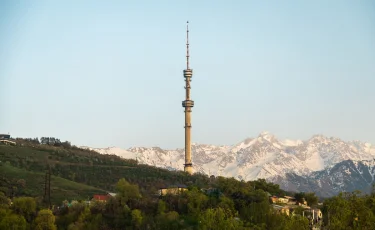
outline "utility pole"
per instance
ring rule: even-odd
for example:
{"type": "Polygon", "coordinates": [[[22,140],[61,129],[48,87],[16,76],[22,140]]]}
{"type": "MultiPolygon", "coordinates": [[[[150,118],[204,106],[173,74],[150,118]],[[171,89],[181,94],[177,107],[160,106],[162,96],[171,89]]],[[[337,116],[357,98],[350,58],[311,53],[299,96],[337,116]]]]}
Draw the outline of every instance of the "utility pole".
{"type": "Polygon", "coordinates": [[[44,192],[43,201],[48,205],[51,210],[52,205],[51,207],[51,169],[49,165],[48,164],[48,169],[45,174],[44,192]]]}
{"type": "Polygon", "coordinates": [[[43,202],[46,202],[47,192],[47,183],[48,175],[46,171],[45,175],[44,184],[44,189],[43,202]]]}
{"type": "Polygon", "coordinates": [[[53,208],[52,207],[51,204],[51,169],[49,165],[48,167],[48,199],[49,209],[53,208]]]}

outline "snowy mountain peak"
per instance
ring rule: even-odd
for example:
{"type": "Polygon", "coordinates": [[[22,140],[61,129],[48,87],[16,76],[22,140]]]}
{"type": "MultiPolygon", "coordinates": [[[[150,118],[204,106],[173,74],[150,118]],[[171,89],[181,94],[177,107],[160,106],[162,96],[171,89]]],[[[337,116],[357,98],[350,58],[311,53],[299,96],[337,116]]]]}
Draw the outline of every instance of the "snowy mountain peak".
{"type": "Polygon", "coordinates": [[[264,131],[260,133],[259,136],[272,135],[269,131],[264,131]]]}
{"type": "Polygon", "coordinates": [[[275,141],[277,140],[275,136],[267,131],[263,131],[265,132],[261,132],[258,137],[259,138],[261,138],[268,141],[269,142],[275,141]]]}
{"type": "Polygon", "coordinates": [[[314,135],[307,141],[312,142],[324,142],[328,140],[329,140],[329,138],[325,136],[320,134],[315,134],[317,135],[314,135]]]}

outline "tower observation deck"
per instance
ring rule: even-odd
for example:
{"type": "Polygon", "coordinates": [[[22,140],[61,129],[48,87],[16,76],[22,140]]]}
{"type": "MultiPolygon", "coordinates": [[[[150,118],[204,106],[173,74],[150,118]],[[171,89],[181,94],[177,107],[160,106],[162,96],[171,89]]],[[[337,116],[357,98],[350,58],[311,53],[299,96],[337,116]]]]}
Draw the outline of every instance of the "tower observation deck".
{"type": "Polygon", "coordinates": [[[193,172],[193,169],[191,157],[191,117],[192,107],[194,106],[194,102],[190,97],[190,92],[191,88],[190,84],[193,73],[193,71],[189,66],[189,34],[188,21],[187,24],[187,41],[186,46],[187,50],[186,51],[186,62],[187,66],[185,70],[183,70],[183,74],[185,79],[185,88],[186,94],[185,99],[186,100],[182,101],[182,106],[186,109],[184,110],[185,116],[185,127],[184,125],[185,131],[185,158],[184,171],[190,174],[194,173],[193,172]]]}

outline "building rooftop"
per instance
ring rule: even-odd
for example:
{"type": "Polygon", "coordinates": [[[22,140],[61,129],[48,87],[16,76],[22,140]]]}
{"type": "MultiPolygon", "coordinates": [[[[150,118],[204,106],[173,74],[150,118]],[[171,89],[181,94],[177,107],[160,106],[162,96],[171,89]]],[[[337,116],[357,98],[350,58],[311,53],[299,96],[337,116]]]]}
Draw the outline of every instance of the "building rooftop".
{"type": "Polygon", "coordinates": [[[109,199],[109,196],[107,195],[93,195],[93,199],[101,201],[105,201],[109,199]]]}
{"type": "Polygon", "coordinates": [[[114,197],[117,195],[116,193],[108,192],[108,195],[114,197]]]}

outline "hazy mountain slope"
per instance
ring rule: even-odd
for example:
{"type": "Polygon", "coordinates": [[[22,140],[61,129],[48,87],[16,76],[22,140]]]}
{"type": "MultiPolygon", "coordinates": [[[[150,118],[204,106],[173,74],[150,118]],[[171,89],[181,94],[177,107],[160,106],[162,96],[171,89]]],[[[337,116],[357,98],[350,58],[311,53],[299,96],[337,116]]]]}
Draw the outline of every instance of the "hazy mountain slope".
{"type": "Polygon", "coordinates": [[[294,173],[288,173],[284,176],[276,176],[268,180],[278,184],[279,184],[281,188],[286,190],[301,191],[307,192],[308,191],[315,191],[319,196],[326,197],[331,196],[344,191],[350,192],[356,190],[360,190],[364,192],[370,192],[373,182],[374,184],[375,164],[375,160],[367,161],[357,161],[347,160],[336,164],[336,165],[331,168],[314,172],[309,175],[301,176],[294,173]]]}

